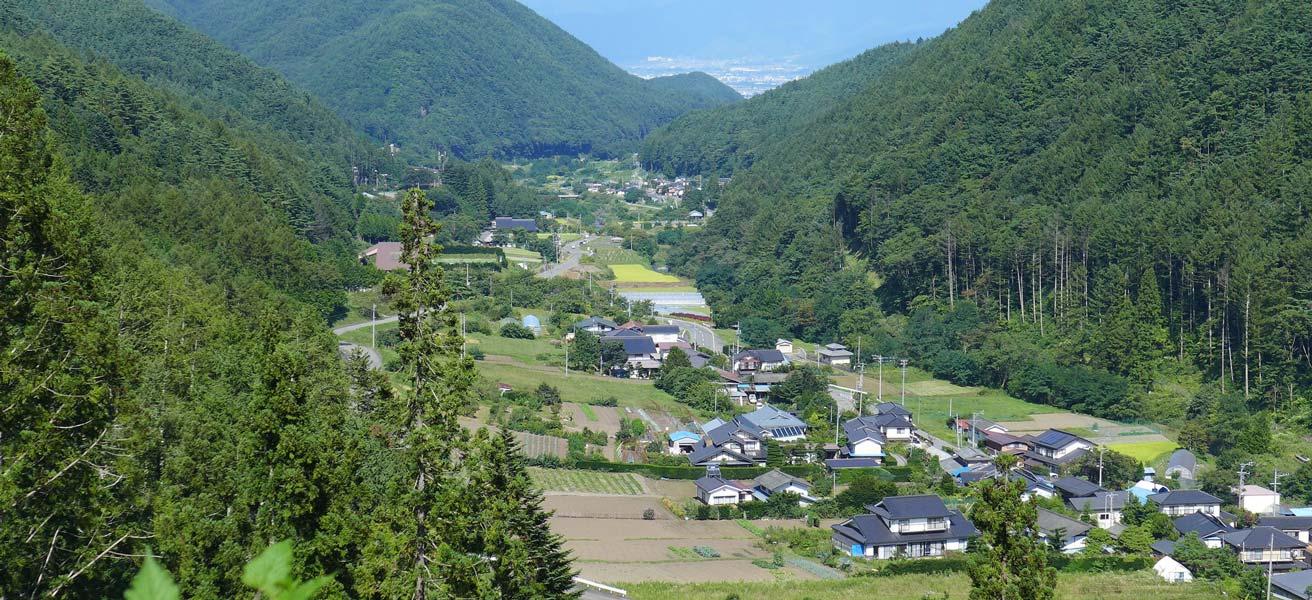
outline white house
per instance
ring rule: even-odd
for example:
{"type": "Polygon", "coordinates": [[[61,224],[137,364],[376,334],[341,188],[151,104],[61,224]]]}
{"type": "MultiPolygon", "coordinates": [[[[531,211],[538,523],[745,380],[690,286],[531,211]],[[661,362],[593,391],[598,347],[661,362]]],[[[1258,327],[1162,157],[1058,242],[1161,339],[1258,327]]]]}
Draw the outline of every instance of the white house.
{"type": "Polygon", "coordinates": [[[738,504],[752,498],[751,490],[743,487],[734,482],[724,479],[719,474],[718,469],[708,469],[708,474],[695,482],[699,500],[708,505],[723,505],[738,504]]]}
{"type": "Polygon", "coordinates": [[[1259,525],[1273,527],[1305,544],[1312,545],[1312,517],[1286,516],[1264,516],[1259,518],[1259,525]]]}
{"type": "Polygon", "coordinates": [[[832,526],[831,543],[840,551],[854,557],[881,559],[942,557],[948,552],[966,550],[970,539],[979,535],[974,525],[957,511],[948,509],[939,497],[934,495],[888,497],[870,508],[871,514],[861,515],[832,526]]]}
{"type": "Polygon", "coordinates": [[[1036,527],[1039,538],[1054,544],[1065,554],[1077,554],[1085,548],[1087,535],[1092,526],[1058,513],[1040,507],[1037,511],[1036,527]]]}
{"type": "Polygon", "coordinates": [[[653,340],[655,344],[675,343],[679,341],[679,327],[672,325],[647,325],[642,327],[642,332],[653,340]]]}
{"type": "Polygon", "coordinates": [[[1123,507],[1130,492],[1122,491],[1110,492],[1101,491],[1092,496],[1071,498],[1067,502],[1076,513],[1086,513],[1092,516],[1095,522],[1100,528],[1109,529],[1121,523],[1123,507]]]}
{"type": "Polygon", "coordinates": [[[1281,497],[1279,493],[1263,487],[1251,484],[1243,486],[1238,495],[1240,508],[1256,514],[1273,514],[1278,511],[1281,497]]]}
{"type": "Polygon", "coordinates": [[[1153,570],[1163,579],[1168,582],[1175,583],[1189,582],[1193,580],[1192,573],[1185,567],[1177,561],[1168,556],[1164,556],[1154,565],[1153,570]]]}
{"type": "Polygon", "coordinates": [[[790,355],[794,353],[794,345],[791,340],[781,339],[776,340],[775,350],[776,350],[786,355],[790,355]]]}
{"type": "Polygon", "coordinates": [[[1053,472],[1058,472],[1061,468],[1082,456],[1095,446],[1092,442],[1068,432],[1056,429],[1050,429],[1032,438],[1034,450],[1025,453],[1026,462],[1034,465],[1047,467],[1053,472]]]}
{"type": "Polygon", "coordinates": [[[850,367],[853,355],[845,346],[835,343],[831,343],[818,350],[818,362],[823,365],[828,365],[838,367],[850,367]]]}
{"type": "Polygon", "coordinates": [[[734,371],[741,373],[745,372],[772,371],[786,366],[789,362],[783,353],[776,349],[750,349],[735,354],[732,358],[732,366],[734,371]]]}
{"type": "Polygon", "coordinates": [[[774,469],[756,478],[753,483],[754,496],[758,499],[763,501],[775,494],[785,492],[800,495],[799,504],[803,506],[808,506],[817,500],[811,496],[812,484],[799,478],[791,476],[777,469],[774,469]]]}
{"type": "Polygon", "coordinates": [[[848,456],[858,458],[871,458],[882,462],[884,455],[884,447],[887,442],[886,437],[871,423],[867,423],[868,416],[850,420],[844,423],[843,427],[847,442],[846,449],[848,456]]]}
{"type": "Polygon", "coordinates": [[[1194,513],[1199,512],[1214,516],[1219,516],[1221,511],[1221,500],[1200,490],[1176,490],[1147,496],[1149,500],[1156,504],[1162,513],[1172,517],[1188,515],[1194,513]]]}

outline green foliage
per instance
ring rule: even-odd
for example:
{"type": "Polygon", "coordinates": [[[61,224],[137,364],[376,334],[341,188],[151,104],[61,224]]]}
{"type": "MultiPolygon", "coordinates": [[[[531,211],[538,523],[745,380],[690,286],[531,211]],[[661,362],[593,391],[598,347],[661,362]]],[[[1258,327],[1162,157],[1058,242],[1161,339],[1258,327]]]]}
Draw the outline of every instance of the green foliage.
{"type": "Polygon", "coordinates": [[[148,554],[139,572],[133,577],[130,588],[124,593],[124,600],[176,600],[180,598],[179,591],[168,572],[162,568],[152,555],[148,554]]]}
{"type": "Polygon", "coordinates": [[[150,0],[201,31],[241,51],[301,85],[378,141],[396,142],[418,157],[428,158],[432,149],[450,149],[460,156],[534,156],[630,152],[644,134],[688,110],[713,106],[739,99],[729,88],[700,73],[650,82],[624,72],[573,37],[519,3],[502,0],[463,2],[407,0],[381,6],[362,0],[310,5],[292,0],[272,2],[252,0],[150,0]]]}
{"type": "MultiPolygon", "coordinates": [[[[1022,598],[1040,600],[1050,600],[1055,597],[1056,570],[1047,564],[1047,550],[1033,534],[1036,529],[1037,509],[1033,503],[1023,500],[1024,482],[990,479],[976,487],[977,500],[972,506],[969,517],[980,533],[980,537],[971,543],[983,546],[973,555],[969,570],[972,600],[987,600],[1005,598],[1022,598]]],[[[998,468],[1004,471],[1015,466],[1015,458],[1008,460],[999,459],[998,468]]]]}
{"type": "Polygon", "coordinates": [[[536,339],[532,330],[516,323],[507,323],[501,326],[498,333],[501,337],[513,339],[536,339]]]}
{"type": "Polygon", "coordinates": [[[1143,477],[1144,472],[1143,466],[1138,460],[1109,448],[1091,451],[1078,459],[1070,467],[1072,474],[1093,482],[1098,482],[1100,476],[1104,486],[1108,489],[1124,489],[1143,477]],[[1099,461],[1102,457],[1102,467],[1100,472],[1099,461]]]}
{"type": "MultiPolygon", "coordinates": [[[[845,314],[877,308],[893,313],[977,311],[978,325],[929,351],[906,352],[919,363],[955,382],[1001,386],[1022,398],[1127,421],[1143,417],[1148,387],[1180,370],[1197,370],[1227,391],[1239,390],[1254,408],[1291,407],[1312,383],[1311,224],[1300,193],[1311,180],[1312,96],[1306,95],[1312,7],[1304,3],[1235,3],[1178,5],[1164,0],[1100,1],[1081,3],[991,3],[938,39],[853,60],[851,75],[819,74],[736,105],[689,115],[651,137],[643,159],[674,172],[711,174],[735,169],[714,217],[669,257],[672,269],[695,278],[721,324],[762,317],[809,341],[828,342],[841,333],[845,314]],[[878,291],[870,289],[870,271],[879,274],[878,291]]],[[[917,343],[887,317],[879,325],[891,346],[917,343]]]]}
{"type": "Polygon", "coordinates": [[[835,504],[840,514],[861,514],[865,512],[865,507],[872,504],[876,504],[888,496],[897,495],[898,489],[896,485],[890,481],[874,476],[860,476],[853,480],[846,489],[836,495],[834,499],[835,504]]]}
{"type": "Polygon", "coordinates": [[[331,581],[331,577],[325,576],[306,582],[299,582],[292,576],[292,545],[290,541],[283,541],[269,547],[245,566],[242,575],[242,583],[254,588],[272,600],[307,600],[315,595],[317,591],[331,581]]]}

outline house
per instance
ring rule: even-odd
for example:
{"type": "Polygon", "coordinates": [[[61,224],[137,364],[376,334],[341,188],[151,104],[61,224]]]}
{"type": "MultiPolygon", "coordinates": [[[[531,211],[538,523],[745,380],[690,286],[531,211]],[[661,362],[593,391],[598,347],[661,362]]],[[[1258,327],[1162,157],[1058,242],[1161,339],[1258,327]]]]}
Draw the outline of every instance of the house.
{"type": "Polygon", "coordinates": [[[794,346],[792,340],[778,339],[776,341],[775,349],[785,355],[790,355],[794,353],[794,346]]]}
{"type": "Polygon", "coordinates": [[[401,242],[380,242],[368,248],[357,256],[361,264],[373,266],[382,271],[390,271],[404,269],[408,269],[408,265],[401,260],[402,246],[401,242]]]}
{"type": "Polygon", "coordinates": [[[492,223],[492,228],[499,230],[522,229],[530,233],[538,233],[538,228],[535,219],[525,219],[505,217],[496,217],[492,223]]]}
{"type": "Polygon", "coordinates": [[[771,371],[789,364],[783,353],[775,349],[753,349],[743,351],[734,355],[732,359],[732,367],[734,371],[740,372],[771,371]]]}
{"type": "Polygon", "coordinates": [[[1086,480],[1078,477],[1069,476],[1052,481],[1053,485],[1060,497],[1064,500],[1069,500],[1073,498],[1091,497],[1100,492],[1104,492],[1109,491],[1104,488],[1086,480]]]}
{"type": "Polygon", "coordinates": [[[1089,497],[1080,497],[1072,498],[1067,501],[1074,511],[1092,516],[1099,527],[1105,529],[1109,529],[1121,523],[1122,510],[1130,493],[1123,491],[1110,492],[1105,490],[1089,497]]]}
{"type": "Polygon", "coordinates": [[[1194,481],[1197,468],[1197,460],[1195,455],[1190,451],[1186,449],[1178,449],[1171,454],[1163,474],[1167,478],[1176,477],[1182,486],[1190,486],[1194,481]]]}
{"type": "Polygon", "coordinates": [[[573,324],[573,329],[587,331],[595,334],[608,333],[615,330],[617,327],[616,323],[607,319],[596,317],[592,317],[573,324]]]}
{"type": "Polygon", "coordinates": [[[769,405],[767,405],[755,411],[735,418],[735,422],[761,439],[769,438],[782,442],[795,441],[805,439],[809,426],[803,421],[789,413],[769,405]]]}
{"type": "Polygon", "coordinates": [[[1259,518],[1259,525],[1273,527],[1297,539],[1305,544],[1312,544],[1312,517],[1288,516],[1265,516],[1259,518]]]}
{"type": "Polygon", "coordinates": [[[710,365],[711,360],[711,356],[698,351],[694,351],[692,352],[686,352],[686,353],[693,368],[704,368],[710,365]]]}
{"type": "Polygon", "coordinates": [[[1197,512],[1174,519],[1173,523],[1175,528],[1179,533],[1181,538],[1194,533],[1207,548],[1219,548],[1223,545],[1221,537],[1235,531],[1235,529],[1216,516],[1200,512],[1197,512]]]}
{"type": "Polygon", "coordinates": [[[853,353],[848,350],[845,346],[835,343],[831,343],[818,350],[818,362],[823,365],[827,365],[835,367],[851,367],[853,353]]]}
{"type": "Polygon", "coordinates": [[[1308,592],[1312,584],[1312,570],[1299,571],[1273,574],[1269,579],[1271,594],[1271,598],[1282,600],[1307,600],[1312,599],[1312,593],[1308,592]]]}
{"type": "Polygon", "coordinates": [[[1066,554],[1075,554],[1081,551],[1085,546],[1085,540],[1092,526],[1067,516],[1039,507],[1036,523],[1037,534],[1039,538],[1048,542],[1053,547],[1066,554]]]}
{"type": "Polygon", "coordinates": [[[968,446],[963,446],[955,449],[953,452],[956,462],[967,468],[973,469],[985,465],[989,465],[993,463],[993,457],[978,449],[968,446]]]}
{"type": "Polygon", "coordinates": [[[691,432],[680,430],[668,434],[668,445],[667,450],[670,455],[681,455],[693,453],[701,444],[702,439],[701,436],[691,432]]]}
{"type": "MultiPolygon", "coordinates": [[[[605,336],[600,339],[603,344],[610,343],[617,343],[623,346],[627,358],[627,362],[632,366],[643,361],[657,361],[659,357],[656,345],[650,337],[644,336],[605,336]]],[[[660,364],[655,365],[658,369],[660,364]]]]}
{"type": "Polygon", "coordinates": [[[705,217],[701,211],[693,210],[688,212],[688,216],[689,220],[695,221],[700,220],[705,217]]]}
{"type": "Polygon", "coordinates": [[[1034,449],[1025,453],[1026,462],[1035,466],[1047,467],[1051,472],[1058,472],[1063,467],[1078,459],[1095,446],[1092,442],[1068,432],[1056,429],[1051,429],[1031,438],[1034,449]]]}
{"type": "Polygon", "coordinates": [[[888,440],[878,428],[866,420],[870,417],[863,417],[846,421],[843,425],[844,433],[847,439],[846,453],[849,457],[875,459],[879,465],[885,455],[883,450],[888,440]]]}
{"type": "Polygon", "coordinates": [[[888,497],[876,505],[867,507],[871,514],[861,515],[832,526],[831,541],[835,548],[851,556],[877,559],[942,557],[948,552],[966,550],[970,539],[977,535],[977,530],[960,512],[948,509],[938,496],[930,495],[888,497]]]}
{"type": "Polygon", "coordinates": [[[901,415],[891,414],[879,414],[879,415],[859,417],[848,421],[844,424],[844,430],[848,434],[849,446],[853,436],[852,432],[858,428],[876,432],[887,442],[908,442],[913,440],[916,427],[901,415]]]}
{"type": "Polygon", "coordinates": [[[835,458],[833,459],[827,459],[823,462],[828,470],[835,471],[844,469],[867,468],[873,468],[882,465],[882,458],[835,458]]]}
{"type": "Polygon", "coordinates": [[[1274,514],[1278,512],[1280,507],[1280,494],[1264,487],[1250,484],[1239,490],[1238,497],[1240,508],[1256,514],[1274,514]]]}
{"type": "Polygon", "coordinates": [[[1269,526],[1260,526],[1249,529],[1235,531],[1222,536],[1222,542],[1237,553],[1239,561],[1246,564],[1272,564],[1274,568],[1289,568],[1292,564],[1304,560],[1306,552],[1306,545],[1297,539],[1269,526]]]}
{"type": "Polygon", "coordinates": [[[874,413],[877,415],[890,415],[903,417],[909,421],[912,417],[911,411],[901,404],[893,402],[879,402],[874,407],[874,413]]]}
{"type": "Polygon", "coordinates": [[[715,419],[701,426],[705,433],[700,446],[688,455],[690,463],[696,466],[716,464],[751,466],[764,463],[766,458],[766,450],[759,435],[742,427],[737,419],[727,423],[719,419],[715,419]]]}
{"type": "MultiPolygon", "coordinates": [[[[683,352],[685,356],[689,357],[691,363],[691,357],[697,353],[690,343],[681,341],[671,343],[667,342],[656,342],[659,359],[663,362],[667,359],[671,351],[676,348],[683,352]]],[[[695,364],[693,368],[699,368],[695,364]]]]}
{"type": "Polygon", "coordinates": [[[954,431],[959,431],[966,435],[968,440],[974,443],[984,439],[990,433],[1005,433],[1009,430],[1001,425],[990,420],[978,417],[973,417],[968,419],[960,418],[956,419],[954,423],[954,431]]]}
{"type": "Polygon", "coordinates": [[[1028,441],[1016,436],[1006,433],[989,431],[984,433],[984,447],[996,454],[1021,454],[1033,450],[1033,445],[1028,441]]]}
{"type": "Polygon", "coordinates": [[[810,495],[813,487],[809,482],[786,474],[778,469],[774,469],[754,479],[753,493],[756,498],[763,501],[776,493],[786,492],[800,495],[799,504],[806,507],[812,504],[817,500],[810,495]]]}
{"type": "Polygon", "coordinates": [[[1181,516],[1199,512],[1215,516],[1220,516],[1221,500],[1200,490],[1177,490],[1148,496],[1148,499],[1159,507],[1159,511],[1170,516],[1181,516]]]}
{"type": "Polygon", "coordinates": [[[694,466],[709,466],[714,465],[737,466],[754,466],[764,463],[764,448],[760,450],[761,457],[758,461],[756,457],[734,449],[728,446],[718,446],[704,443],[692,452],[687,454],[690,464],[694,466]]]}
{"type": "Polygon", "coordinates": [[[674,325],[647,325],[642,327],[641,332],[653,339],[656,344],[669,343],[675,343],[680,342],[679,337],[679,328],[674,325]]]}
{"type": "Polygon", "coordinates": [[[697,490],[697,496],[704,504],[713,506],[720,505],[732,505],[747,501],[752,498],[751,490],[732,481],[727,480],[720,476],[718,468],[708,468],[708,474],[694,482],[697,490]]]}
{"type": "Polygon", "coordinates": [[[1158,576],[1170,583],[1178,583],[1189,582],[1193,580],[1192,572],[1177,561],[1169,556],[1163,556],[1159,560],[1153,567],[1158,576]]]}

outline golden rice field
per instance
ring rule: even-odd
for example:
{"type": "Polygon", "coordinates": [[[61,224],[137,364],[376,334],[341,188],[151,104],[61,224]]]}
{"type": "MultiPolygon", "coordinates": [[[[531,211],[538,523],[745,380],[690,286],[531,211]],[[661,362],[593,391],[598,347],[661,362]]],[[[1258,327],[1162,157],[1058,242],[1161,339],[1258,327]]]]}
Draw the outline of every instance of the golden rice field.
{"type": "Polygon", "coordinates": [[[657,272],[641,264],[615,264],[610,266],[616,281],[620,283],[680,283],[679,278],[657,272]]]}

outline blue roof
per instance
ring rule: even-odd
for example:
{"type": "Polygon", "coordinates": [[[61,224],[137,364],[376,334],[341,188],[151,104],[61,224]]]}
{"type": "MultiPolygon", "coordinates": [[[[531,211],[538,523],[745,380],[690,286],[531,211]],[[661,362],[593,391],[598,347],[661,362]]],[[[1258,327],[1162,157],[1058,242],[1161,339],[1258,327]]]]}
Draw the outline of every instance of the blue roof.
{"type": "Polygon", "coordinates": [[[1294,516],[1305,517],[1312,517],[1312,507],[1300,507],[1296,508],[1291,508],[1287,510],[1294,516]]]}
{"type": "Polygon", "coordinates": [[[521,322],[524,327],[533,328],[541,328],[541,323],[539,318],[533,315],[529,314],[524,316],[521,322]]]}
{"type": "Polygon", "coordinates": [[[668,436],[671,441],[688,440],[701,440],[700,436],[687,431],[680,430],[668,434],[668,436]]]}

